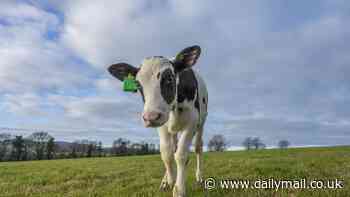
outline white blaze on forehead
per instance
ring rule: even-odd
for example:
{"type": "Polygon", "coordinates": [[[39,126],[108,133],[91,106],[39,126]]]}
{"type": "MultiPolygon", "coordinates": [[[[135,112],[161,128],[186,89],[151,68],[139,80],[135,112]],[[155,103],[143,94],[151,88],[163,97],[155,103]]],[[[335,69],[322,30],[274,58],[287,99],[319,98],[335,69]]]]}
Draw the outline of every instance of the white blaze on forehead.
{"type": "Polygon", "coordinates": [[[173,70],[172,66],[168,59],[161,57],[151,57],[143,60],[142,64],[136,78],[142,86],[145,99],[144,112],[148,112],[153,111],[159,112],[167,114],[170,110],[170,106],[166,103],[164,99],[161,95],[160,84],[160,78],[157,78],[157,74],[162,72],[163,69],[170,68],[173,70]]]}
{"type": "Polygon", "coordinates": [[[152,81],[152,75],[156,75],[160,72],[167,68],[173,69],[172,65],[168,59],[161,57],[152,57],[144,59],[142,63],[139,71],[137,75],[137,78],[141,83],[149,80],[152,81]]]}
{"type": "Polygon", "coordinates": [[[159,72],[162,68],[167,67],[172,67],[170,61],[167,59],[163,57],[150,57],[145,59],[144,59],[141,66],[141,70],[143,69],[153,73],[159,72]]]}

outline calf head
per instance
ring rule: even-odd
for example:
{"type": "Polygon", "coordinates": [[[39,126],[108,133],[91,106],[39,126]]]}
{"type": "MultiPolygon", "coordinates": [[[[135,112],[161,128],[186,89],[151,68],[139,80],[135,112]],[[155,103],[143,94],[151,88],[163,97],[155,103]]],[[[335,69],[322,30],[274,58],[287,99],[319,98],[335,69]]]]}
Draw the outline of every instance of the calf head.
{"type": "Polygon", "coordinates": [[[175,58],[171,60],[161,56],[155,56],[144,59],[139,67],[135,67],[126,63],[119,63],[111,65],[108,69],[113,76],[122,81],[128,76],[131,75],[135,77],[138,85],[138,91],[142,97],[144,103],[144,107],[142,117],[145,127],[157,127],[161,126],[168,121],[170,111],[176,102],[177,88],[176,79],[178,74],[185,69],[189,68],[195,64],[200,55],[201,51],[200,46],[192,46],[182,50],[175,58]]]}

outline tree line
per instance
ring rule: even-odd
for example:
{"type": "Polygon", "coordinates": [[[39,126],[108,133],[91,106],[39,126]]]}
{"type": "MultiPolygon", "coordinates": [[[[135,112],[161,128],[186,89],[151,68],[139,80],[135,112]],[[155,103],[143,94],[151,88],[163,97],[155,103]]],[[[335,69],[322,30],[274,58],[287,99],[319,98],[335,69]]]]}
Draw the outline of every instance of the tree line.
{"type": "MultiPolygon", "coordinates": [[[[245,148],[247,150],[252,150],[265,149],[266,147],[266,146],[259,137],[247,137],[243,142],[242,144],[245,148]]],[[[285,149],[289,147],[290,143],[288,140],[281,140],[277,142],[277,147],[281,149],[285,149]]]]}
{"type": "MultiPolygon", "coordinates": [[[[123,156],[132,155],[136,155],[159,154],[159,147],[155,144],[143,142],[136,143],[124,138],[119,138],[114,140],[111,147],[103,147],[102,141],[78,140],[71,142],[56,142],[54,137],[52,137],[48,132],[35,132],[28,136],[16,135],[15,136],[7,133],[0,133],[0,161],[18,161],[33,160],[74,158],[91,157],[123,156]]],[[[214,135],[209,141],[207,146],[209,151],[225,151],[227,148],[227,141],[223,135],[214,135]]],[[[259,137],[247,137],[242,144],[246,150],[257,150],[266,148],[266,146],[259,137]]],[[[281,149],[286,149],[291,143],[287,140],[280,140],[277,146],[281,149]]]]}
{"type": "Polygon", "coordinates": [[[104,147],[101,141],[92,141],[84,139],[82,140],[77,140],[73,142],[57,142],[53,136],[46,132],[35,132],[28,136],[18,135],[13,135],[6,133],[0,133],[0,161],[20,161],[33,160],[74,158],[91,157],[123,156],[128,155],[134,155],[159,154],[159,148],[155,144],[143,142],[139,143],[135,143],[123,138],[119,138],[113,141],[112,147],[104,147]]]}
{"type": "MultiPolygon", "coordinates": [[[[215,135],[209,140],[208,145],[208,151],[225,151],[227,148],[227,140],[223,137],[225,136],[218,134],[220,135],[215,135]]],[[[267,147],[266,146],[259,137],[246,137],[242,143],[243,147],[247,150],[253,150],[264,149],[267,147]]],[[[280,149],[285,149],[289,147],[290,143],[288,140],[280,140],[277,145],[280,149]]]]}

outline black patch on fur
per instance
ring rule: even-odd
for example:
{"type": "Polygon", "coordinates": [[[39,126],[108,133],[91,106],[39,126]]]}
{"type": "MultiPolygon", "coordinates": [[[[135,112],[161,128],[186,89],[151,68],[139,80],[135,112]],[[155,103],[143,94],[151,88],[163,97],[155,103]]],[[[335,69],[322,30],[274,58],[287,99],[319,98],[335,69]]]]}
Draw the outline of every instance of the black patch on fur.
{"type": "Polygon", "coordinates": [[[200,114],[200,108],[199,99],[198,90],[197,92],[196,99],[194,105],[195,107],[198,111],[200,114]]]}
{"type": "Polygon", "coordinates": [[[189,101],[191,101],[195,99],[197,90],[198,88],[197,80],[196,79],[193,70],[189,68],[184,70],[178,74],[179,76],[179,84],[177,84],[178,88],[177,102],[180,103],[184,102],[185,99],[189,101]]]}
{"type": "Polygon", "coordinates": [[[197,61],[201,53],[201,49],[199,46],[195,45],[195,46],[188,47],[182,50],[176,57],[174,61],[174,68],[176,73],[178,73],[189,67],[193,66],[197,61]]]}
{"type": "Polygon", "coordinates": [[[139,91],[142,97],[143,102],[145,103],[145,99],[142,86],[139,88],[139,91]]]}
{"type": "Polygon", "coordinates": [[[176,87],[176,83],[175,76],[170,68],[166,69],[161,73],[160,87],[161,89],[161,94],[165,101],[169,104],[175,99],[175,95],[176,91],[175,89],[176,87]]]}
{"type": "Polygon", "coordinates": [[[204,104],[206,104],[206,101],[204,97],[203,96],[203,100],[202,98],[204,104]]]}
{"type": "Polygon", "coordinates": [[[136,76],[138,71],[139,71],[139,68],[134,67],[126,63],[117,63],[119,64],[114,64],[109,67],[108,70],[112,75],[121,81],[123,81],[125,77],[126,77],[130,74],[134,76],[134,77],[136,76]]]}
{"type": "Polygon", "coordinates": [[[144,93],[143,92],[143,88],[139,81],[136,81],[138,89],[138,90],[140,93],[142,97],[143,102],[145,103],[144,93]]]}

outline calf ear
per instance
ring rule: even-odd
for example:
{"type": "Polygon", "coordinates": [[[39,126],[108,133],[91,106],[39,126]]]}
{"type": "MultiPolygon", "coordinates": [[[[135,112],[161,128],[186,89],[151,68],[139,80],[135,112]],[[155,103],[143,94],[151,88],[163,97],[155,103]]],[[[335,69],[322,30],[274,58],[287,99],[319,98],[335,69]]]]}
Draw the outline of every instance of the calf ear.
{"type": "Polygon", "coordinates": [[[177,71],[178,72],[190,67],[194,65],[197,61],[201,53],[201,49],[199,46],[195,45],[184,49],[179,53],[177,55],[174,61],[175,71],[177,71]]]}
{"type": "Polygon", "coordinates": [[[130,74],[135,77],[139,69],[126,63],[117,63],[119,64],[114,64],[109,67],[108,70],[112,75],[121,81],[123,81],[125,77],[126,77],[130,74]]]}

